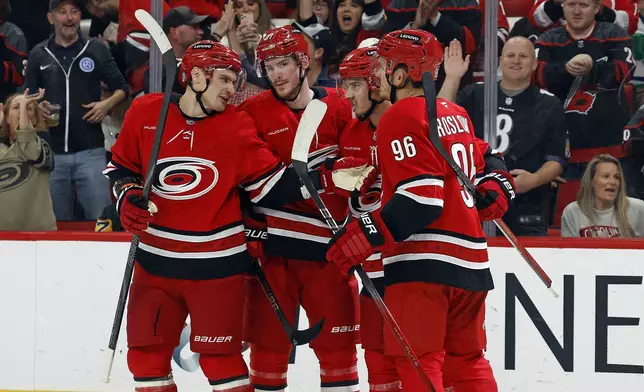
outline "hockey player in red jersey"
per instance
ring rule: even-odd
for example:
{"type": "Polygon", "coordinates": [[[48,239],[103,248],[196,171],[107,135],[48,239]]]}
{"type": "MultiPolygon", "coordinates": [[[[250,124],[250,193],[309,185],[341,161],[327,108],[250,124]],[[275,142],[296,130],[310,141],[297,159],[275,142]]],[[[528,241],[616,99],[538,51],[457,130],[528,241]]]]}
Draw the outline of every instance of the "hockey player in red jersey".
{"type": "MultiPolygon", "coordinates": [[[[477,186],[479,203],[462,187],[454,173],[430,142],[421,78],[424,72],[430,72],[436,77],[443,53],[440,44],[432,34],[418,30],[400,30],[385,35],[378,44],[378,59],[381,96],[389,96],[393,104],[382,117],[376,131],[379,169],[382,176],[382,209],[366,213],[340,230],[331,241],[327,257],[345,272],[377,251],[381,251],[384,265],[385,301],[418,356],[423,367],[439,392],[451,388],[460,392],[489,392],[498,390],[491,367],[483,355],[486,339],[483,325],[486,293],[494,287],[488,264],[486,240],[480,224],[478,210],[489,219],[499,218],[512,195],[513,183],[510,175],[502,171],[495,171],[482,178],[477,186]]],[[[439,99],[437,103],[438,131],[443,144],[466,174],[473,180],[484,163],[472,125],[465,110],[450,102],[439,99]]],[[[392,334],[385,330],[385,354],[393,356],[404,391],[421,391],[425,388],[392,334]]]]}
{"type": "Polygon", "coordinates": [[[237,54],[223,45],[210,41],[201,41],[188,48],[180,67],[180,80],[187,88],[184,94],[172,96],[148,205],[141,203],[142,185],[155,134],[156,123],[163,100],[163,94],[149,94],[135,100],[127,114],[118,140],[112,149],[113,157],[104,173],[112,180],[122,225],[140,238],[127,313],[128,365],[136,383],[136,392],[177,392],[171,373],[171,358],[188,314],[191,318],[191,350],[200,354],[200,364],[214,391],[243,392],[253,391],[241,352],[242,322],[245,291],[244,275],[250,270],[251,259],[247,251],[238,188],[246,189],[252,202],[272,206],[303,200],[299,177],[281,162],[257,135],[254,122],[247,114],[239,112],[230,104],[241,69],[241,62],[237,54]]]}
{"type": "MultiPolygon", "coordinates": [[[[339,67],[339,71],[345,96],[351,103],[355,117],[346,126],[340,137],[340,154],[344,157],[351,156],[369,160],[374,167],[378,166],[376,143],[376,129],[383,114],[391,106],[390,102],[380,97],[376,80],[371,71],[376,49],[375,45],[354,50],[344,58],[339,67]]],[[[401,391],[401,385],[393,357],[384,356],[383,319],[368,292],[364,288],[360,294],[360,337],[368,372],[369,391],[390,392],[401,391]]],[[[362,214],[380,209],[382,181],[378,179],[364,196],[354,193],[350,199],[350,211],[355,219],[362,214]]],[[[384,274],[380,252],[376,252],[364,261],[364,268],[382,297],[384,295],[384,274]]]]}
{"type": "MultiPolygon", "coordinates": [[[[324,391],[357,391],[359,387],[356,347],[358,328],[358,296],[355,278],[340,274],[325,258],[326,248],[332,234],[312,200],[278,208],[259,208],[255,210],[265,217],[268,235],[264,245],[265,259],[261,264],[286,315],[294,315],[300,302],[309,319],[316,322],[325,317],[326,321],[320,335],[310,343],[320,363],[321,386],[324,391]]],[[[256,122],[260,136],[268,143],[286,165],[290,164],[294,136],[303,110],[311,100],[318,99],[326,103],[328,108],[310,148],[309,157],[309,170],[317,170],[312,181],[320,183],[324,191],[320,194],[336,222],[344,219],[348,213],[347,200],[351,190],[366,190],[371,180],[375,178],[375,169],[362,160],[350,157],[337,159],[340,132],[352,118],[350,104],[333,88],[309,87],[306,79],[309,63],[307,44],[301,32],[290,25],[267,31],[257,45],[257,59],[261,72],[272,88],[247,100],[238,108],[249,113],[256,122]],[[342,167],[360,168],[361,180],[352,187],[338,188],[331,173],[342,167]]],[[[287,386],[288,359],[291,346],[260,287],[256,281],[250,280],[247,305],[244,322],[244,340],[251,343],[251,379],[256,391],[284,391],[287,386]]]]}

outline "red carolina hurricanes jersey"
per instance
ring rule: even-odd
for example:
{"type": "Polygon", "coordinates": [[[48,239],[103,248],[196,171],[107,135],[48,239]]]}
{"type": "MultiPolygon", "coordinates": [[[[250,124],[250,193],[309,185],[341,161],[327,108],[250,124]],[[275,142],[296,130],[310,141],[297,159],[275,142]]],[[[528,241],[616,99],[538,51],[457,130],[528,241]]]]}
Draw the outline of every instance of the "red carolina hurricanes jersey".
{"type": "MultiPolygon", "coordinates": [[[[247,114],[239,112],[230,104],[224,112],[202,119],[195,119],[183,115],[178,106],[178,96],[173,96],[173,102],[170,106],[159,153],[157,167],[150,198],[158,208],[150,227],[142,233],[136,259],[150,274],[185,279],[203,279],[223,277],[248,271],[251,260],[247,252],[238,189],[239,185],[249,192],[251,200],[257,202],[268,193],[284,172],[284,166],[263,141],[257,136],[253,122],[247,114]]],[[[112,159],[104,173],[114,181],[127,177],[145,178],[163,94],[149,94],[135,100],[126,115],[122,130],[116,143],[112,148],[112,159]]]]}
{"type": "MultiPolygon", "coordinates": [[[[289,204],[277,209],[261,207],[255,207],[255,211],[265,216],[268,234],[264,248],[267,254],[308,261],[325,261],[327,246],[332,234],[312,200],[289,204]]],[[[292,148],[295,134],[303,111],[293,111],[282,101],[276,99],[270,89],[243,102],[238,108],[250,114],[255,121],[261,138],[268,143],[284,164],[290,165],[292,148]]],[[[319,99],[328,105],[328,109],[309,150],[309,170],[316,170],[326,158],[338,156],[339,140],[340,133],[352,116],[349,102],[340,96],[336,90],[313,86],[314,99],[319,99]]],[[[322,194],[322,199],[336,221],[341,222],[348,212],[346,199],[336,195],[322,194]]]]}
{"type": "MultiPolygon", "coordinates": [[[[139,23],[135,16],[135,11],[138,9],[143,9],[150,12],[151,4],[150,0],[119,0],[119,25],[117,33],[117,42],[121,42],[127,38],[133,46],[149,48],[149,35],[146,37],[142,35],[129,35],[133,32],[142,32],[147,34],[147,32],[143,26],[139,23]]],[[[170,8],[166,1],[162,1],[163,15],[166,15],[170,8]]]]}
{"type": "MultiPolygon", "coordinates": [[[[341,134],[340,139],[340,156],[345,157],[350,156],[365,159],[374,167],[378,166],[376,139],[376,129],[368,119],[363,121],[353,118],[347,125],[341,134]]],[[[376,180],[365,195],[361,196],[355,191],[349,200],[349,207],[353,216],[356,217],[366,212],[374,211],[379,209],[381,205],[382,181],[380,174],[376,180]]],[[[377,279],[382,278],[384,274],[380,252],[376,252],[366,260],[370,262],[364,265],[367,275],[372,279],[377,279]]]]}
{"type": "MultiPolygon", "coordinates": [[[[379,166],[382,175],[383,209],[395,196],[401,207],[395,213],[412,222],[423,208],[443,208],[440,217],[420,231],[391,248],[382,251],[386,284],[415,281],[439,283],[474,291],[488,290],[494,288],[489,268],[486,240],[473,199],[460,184],[454,172],[430,142],[424,97],[410,97],[397,102],[388,109],[381,119],[377,129],[377,142],[379,166]]],[[[474,180],[476,174],[484,165],[483,155],[466,111],[457,105],[439,98],[437,105],[438,131],[444,146],[470,179],[474,180]]]]}

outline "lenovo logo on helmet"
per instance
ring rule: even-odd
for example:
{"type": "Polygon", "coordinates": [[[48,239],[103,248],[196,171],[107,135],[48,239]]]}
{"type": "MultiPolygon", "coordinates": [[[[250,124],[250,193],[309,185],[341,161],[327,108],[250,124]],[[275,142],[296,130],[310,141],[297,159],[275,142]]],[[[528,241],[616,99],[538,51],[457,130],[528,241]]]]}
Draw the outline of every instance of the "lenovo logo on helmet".
{"type": "Polygon", "coordinates": [[[420,40],[420,37],[404,33],[401,33],[399,36],[399,38],[406,39],[411,41],[415,41],[416,42],[420,40]]]}
{"type": "Polygon", "coordinates": [[[212,49],[213,47],[213,45],[211,44],[201,43],[203,44],[197,44],[193,45],[193,49],[212,49]]]}

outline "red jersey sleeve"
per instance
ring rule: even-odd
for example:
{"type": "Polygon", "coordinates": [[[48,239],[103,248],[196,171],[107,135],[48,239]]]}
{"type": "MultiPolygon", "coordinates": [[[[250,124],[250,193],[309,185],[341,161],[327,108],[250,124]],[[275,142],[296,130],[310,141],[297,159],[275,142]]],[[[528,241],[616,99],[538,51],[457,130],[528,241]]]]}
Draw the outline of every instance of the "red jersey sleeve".
{"type": "MultiPolygon", "coordinates": [[[[157,113],[163,96],[160,94],[150,94],[145,96],[135,99],[126,113],[122,127],[116,142],[111,149],[112,157],[103,173],[114,182],[126,177],[132,177],[142,179],[144,174],[143,169],[144,165],[143,158],[141,154],[144,149],[141,136],[141,119],[147,118],[147,113],[157,113]]],[[[156,132],[153,130],[147,130],[150,132],[156,132]]]]}
{"type": "Polygon", "coordinates": [[[240,143],[239,156],[231,158],[239,161],[237,181],[244,190],[248,192],[251,202],[258,203],[271,191],[280,180],[284,174],[286,168],[265,142],[258,136],[254,122],[248,114],[244,112],[237,112],[238,122],[236,133],[240,143]]]}

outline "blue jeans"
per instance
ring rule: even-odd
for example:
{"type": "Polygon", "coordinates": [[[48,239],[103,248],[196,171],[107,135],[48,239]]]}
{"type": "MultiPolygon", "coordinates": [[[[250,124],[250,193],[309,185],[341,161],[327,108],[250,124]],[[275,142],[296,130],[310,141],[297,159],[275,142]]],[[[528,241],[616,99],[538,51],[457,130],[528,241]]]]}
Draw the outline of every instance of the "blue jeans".
{"type": "Polygon", "coordinates": [[[76,192],[76,198],[84,211],[84,215],[87,220],[95,220],[100,216],[104,208],[111,203],[109,191],[109,181],[102,173],[106,165],[106,159],[104,147],[67,154],[55,154],[56,166],[50,177],[50,188],[55,215],[57,220],[74,220],[74,210],[73,187],[76,192]]]}

